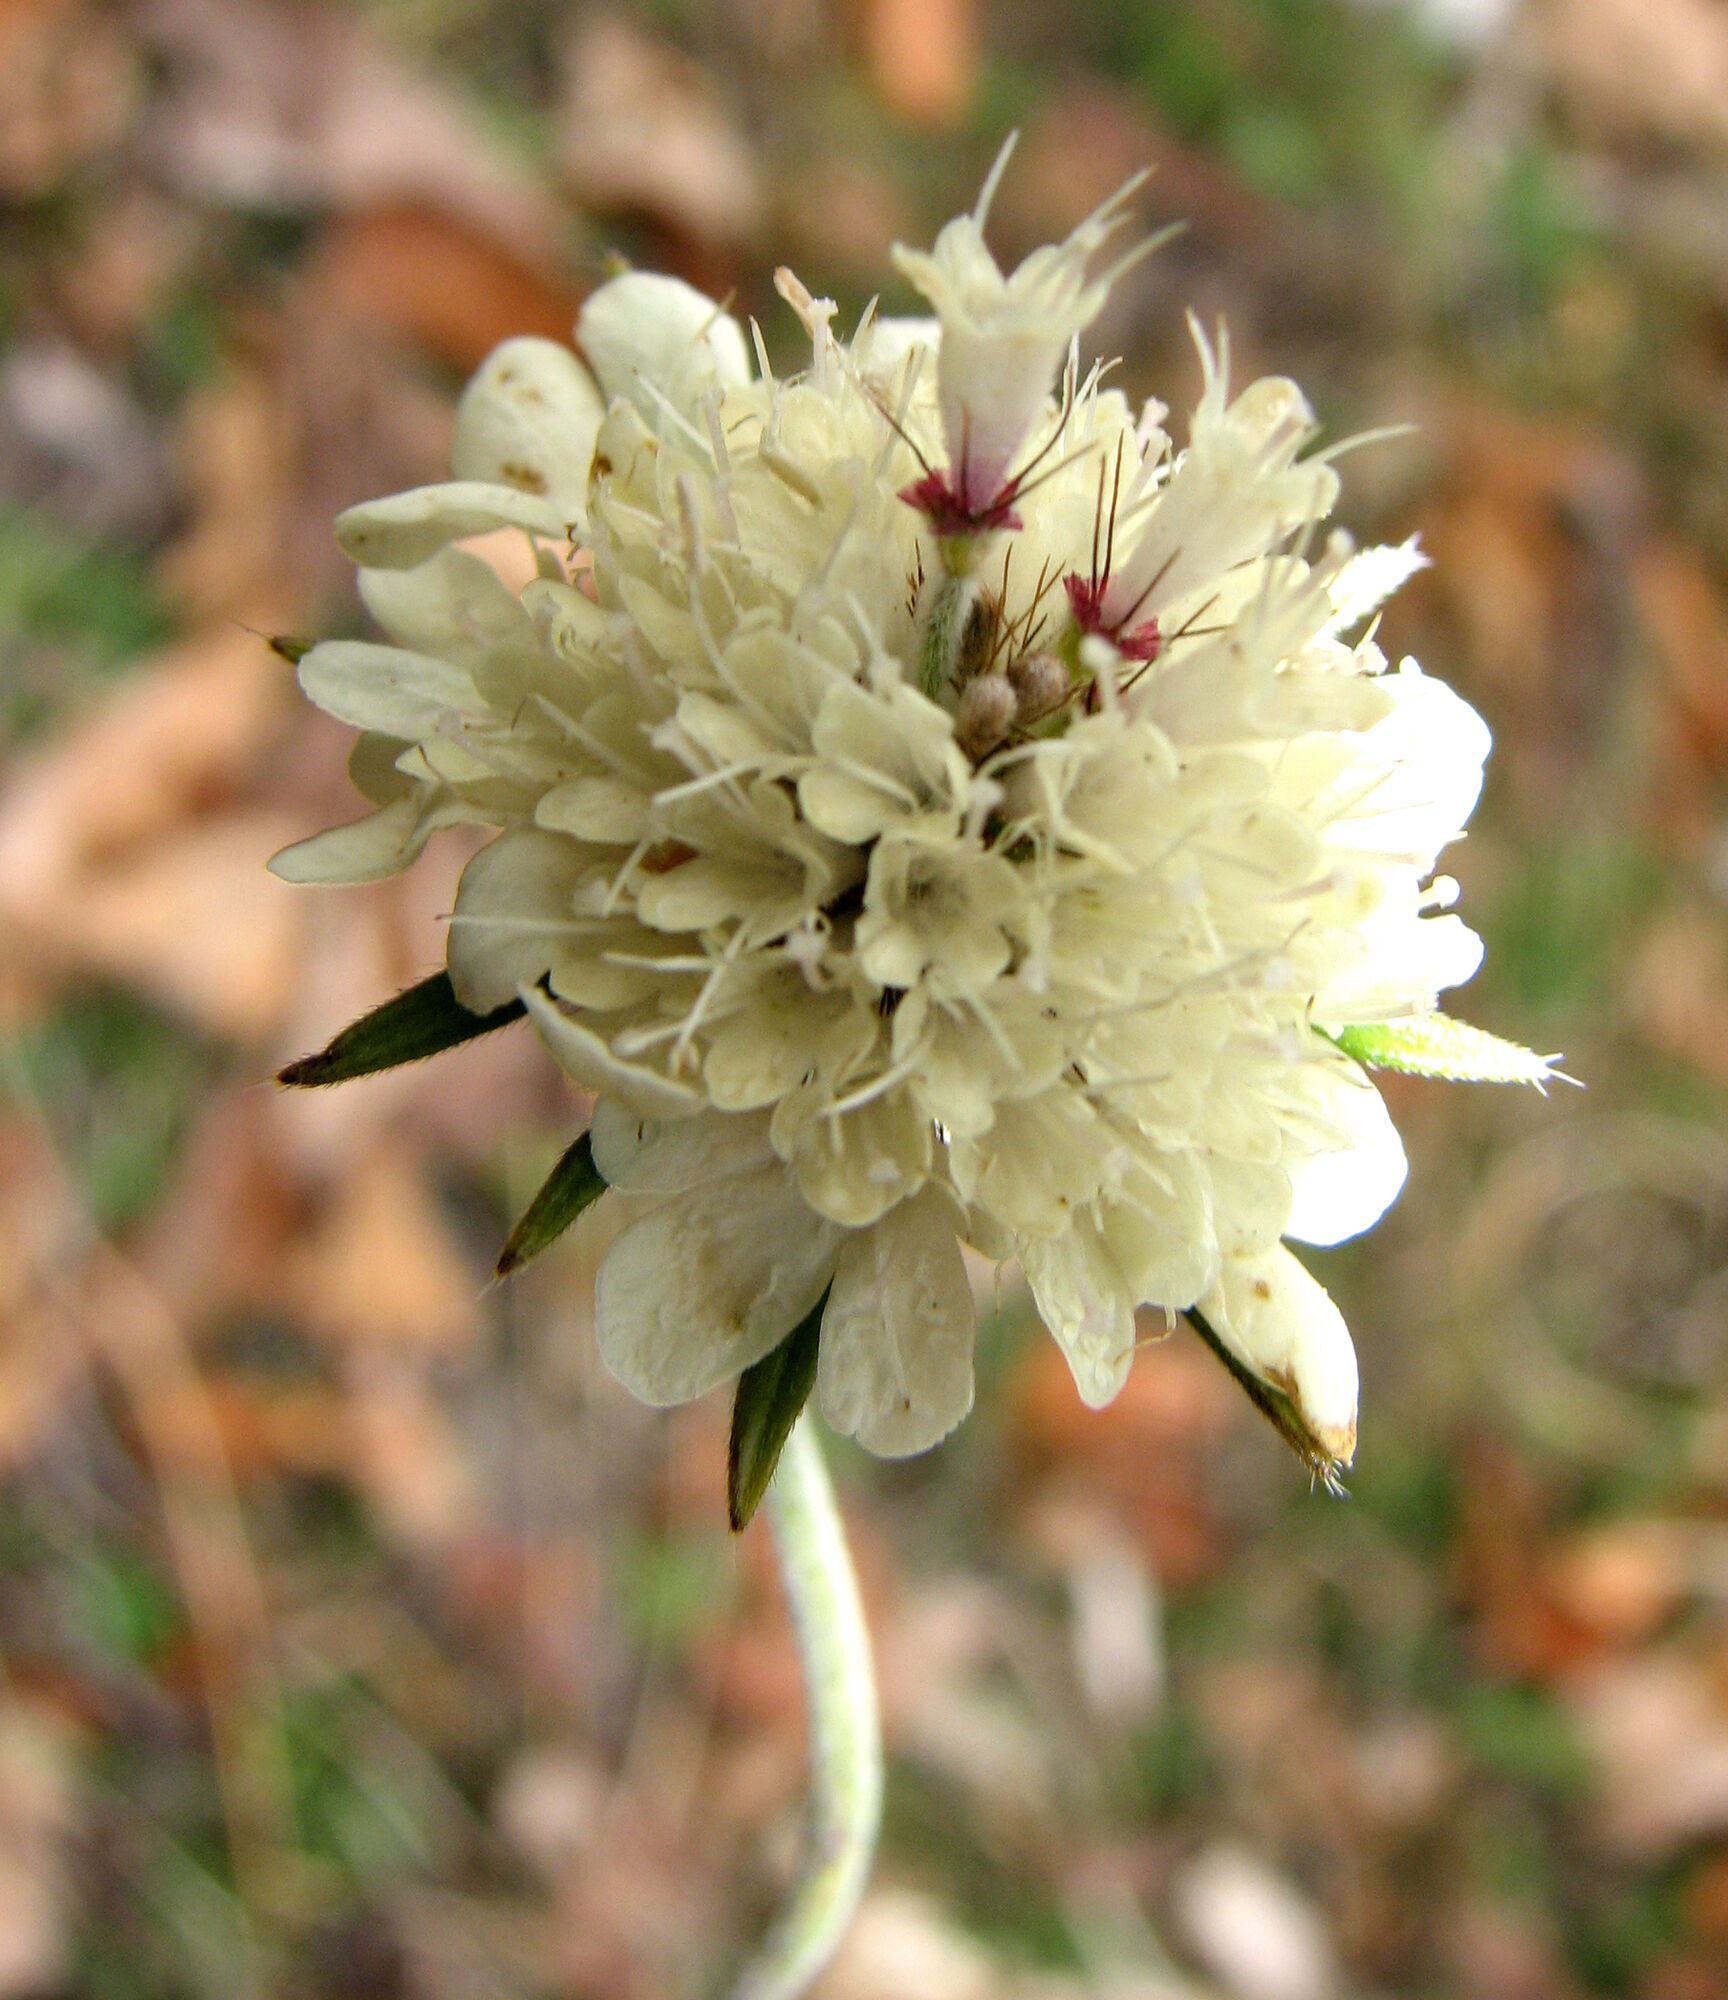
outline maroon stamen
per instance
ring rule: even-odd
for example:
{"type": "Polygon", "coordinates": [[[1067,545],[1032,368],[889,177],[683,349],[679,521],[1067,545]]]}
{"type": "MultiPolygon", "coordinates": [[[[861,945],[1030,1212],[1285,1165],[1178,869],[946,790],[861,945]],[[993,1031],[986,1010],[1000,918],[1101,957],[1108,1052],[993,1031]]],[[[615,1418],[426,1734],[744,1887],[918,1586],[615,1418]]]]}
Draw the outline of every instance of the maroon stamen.
{"type": "Polygon", "coordinates": [[[1083,634],[1105,637],[1124,658],[1150,664],[1162,650],[1163,640],[1156,616],[1130,627],[1125,619],[1112,626],[1106,623],[1103,614],[1103,601],[1108,585],[1108,576],[1095,581],[1071,573],[1062,580],[1074,620],[1083,634]]]}
{"type": "Polygon", "coordinates": [[[933,471],[899,491],[898,498],[924,514],[937,537],[971,534],[991,530],[1019,530],[1023,524],[1012,503],[1017,496],[1017,482],[1010,482],[990,500],[981,504],[969,501],[955,488],[946,471],[933,471]]]}

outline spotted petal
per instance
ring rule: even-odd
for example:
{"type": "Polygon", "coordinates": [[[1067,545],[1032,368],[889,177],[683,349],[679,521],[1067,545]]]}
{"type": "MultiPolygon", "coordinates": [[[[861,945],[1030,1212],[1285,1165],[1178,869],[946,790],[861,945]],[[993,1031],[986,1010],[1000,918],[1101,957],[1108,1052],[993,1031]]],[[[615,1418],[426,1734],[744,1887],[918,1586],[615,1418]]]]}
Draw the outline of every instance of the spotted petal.
{"type": "Polygon", "coordinates": [[[847,1236],[822,1324],[817,1383],[818,1402],[830,1425],[883,1456],[903,1456],[934,1445],[960,1422],[972,1405],[975,1309],[949,1201],[929,1189],[894,1209],[873,1227],[847,1236]]]}
{"type": "Polygon", "coordinates": [[[598,1273],[596,1319],[599,1348],[608,1366],[632,1393],[656,1407],[683,1403],[721,1384],[761,1358],[815,1305],[832,1276],[844,1232],[809,1212],[789,1175],[778,1166],[707,1183],[666,1203],[626,1229],[609,1250],[598,1273]]]}

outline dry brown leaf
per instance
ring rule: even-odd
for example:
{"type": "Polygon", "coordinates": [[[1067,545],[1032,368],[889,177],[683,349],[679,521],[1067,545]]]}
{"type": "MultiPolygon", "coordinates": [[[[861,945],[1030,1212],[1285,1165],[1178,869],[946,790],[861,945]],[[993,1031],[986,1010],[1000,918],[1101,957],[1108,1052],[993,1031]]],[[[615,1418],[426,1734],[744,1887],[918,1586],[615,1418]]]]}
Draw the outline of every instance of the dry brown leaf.
{"type": "Polygon", "coordinates": [[[1433,565],[1389,606],[1385,643],[1393,655],[1407,643],[1429,652],[1451,645],[1462,658],[1461,684],[1492,716],[1498,741],[1498,786],[1530,824],[1567,809],[1581,770],[1608,728],[1623,718],[1627,565],[1641,537],[1642,488],[1636,471],[1607,441],[1581,427],[1534,419],[1490,402],[1443,393],[1421,415],[1421,428],[1442,459],[1414,523],[1433,565]]]}
{"type": "Polygon", "coordinates": [[[426,1352],[459,1348],[477,1338],[482,1326],[478,1276],[458,1251],[417,1160],[400,1144],[384,1139],[325,1194],[325,1212],[294,1251],[288,1285],[309,1330],[339,1348],[373,1345],[426,1352]]]}
{"type": "Polygon", "coordinates": [[[118,142],[132,118],[139,95],[136,55],[119,23],[103,10],[79,0],[10,0],[0,11],[0,189],[11,199],[37,198],[55,187],[91,155],[118,142]]]}
{"type": "Polygon", "coordinates": [[[1652,139],[1695,146],[1717,155],[1728,149],[1728,12],[1715,0],[1546,0],[1532,11],[1528,35],[1572,109],[1581,119],[1612,139],[1648,142],[1652,139]]]}
{"type": "Polygon", "coordinates": [[[358,328],[376,329],[411,342],[459,370],[471,372],[499,341],[524,333],[567,342],[581,295],[546,262],[530,260],[509,244],[459,217],[429,207],[397,204],[360,211],[335,221],[306,280],[312,297],[358,328]]]}
{"type": "Polygon", "coordinates": [[[474,1480],[450,1416],[440,1407],[417,1372],[362,1356],[350,1371],[346,1419],[353,1442],[353,1476],[381,1522],[415,1553],[427,1559],[438,1557],[472,1532],[481,1512],[474,1480]]]}
{"type": "Polygon", "coordinates": [[[776,226],[785,238],[788,258],[816,270],[847,274],[864,290],[874,290],[888,264],[893,243],[914,238],[919,228],[902,191],[881,170],[866,161],[837,153],[802,161],[780,191],[776,226]]]}
{"type": "Polygon", "coordinates": [[[1599,1670],[1570,1690],[1569,1707],[1599,1772],[1599,1836],[1612,1850],[1626,1858],[1649,1864],[1687,1843],[1728,1832],[1728,1704],[1719,1657],[1673,1648],[1636,1654],[1599,1670]]]}
{"type": "Polygon", "coordinates": [[[909,123],[937,129],[951,129],[964,118],[976,88],[979,58],[979,37],[975,0],[855,0],[858,36],[871,81],[886,108],[909,123]]]}
{"type": "Polygon", "coordinates": [[[28,1113],[0,1118],[0,1325],[5,1331],[0,1344],[0,1467],[11,1472],[41,1443],[63,1407],[65,1397],[83,1377],[87,1357],[81,1343],[67,1335],[61,1289],[68,1280],[81,1239],[80,1219],[72,1210],[44,1128],[28,1113]]]}
{"type": "Polygon", "coordinates": [[[146,331],[149,322],[170,307],[174,288],[190,281],[201,247],[198,220],[156,189],[134,186],[117,189],[93,210],[51,271],[55,299],[66,315],[72,335],[82,344],[105,354],[129,352],[146,331]]]}
{"type": "Polygon", "coordinates": [[[1650,809],[1657,820],[1698,847],[1711,838],[1716,824],[1716,786],[1728,763],[1728,601],[1695,549],[1675,541],[1661,541],[1642,549],[1632,567],[1632,583],[1637,605],[1664,673],[1666,754],[1655,761],[1650,809]]]}
{"type": "Polygon", "coordinates": [[[1225,301],[1238,346],[1254,324],[1253,300],[1273,292],[1285,298],[1313,298],[1318,316],[1361,311],[1359,257],[1328,234],[1322,216],[1280,203],[1244,177],[1214,150],[1182,144],[1152,116],[1145,93],[1096,75],[1064,78],[1032,108],[994,214],[1004,242],[1021,251],[1061,237],[1132,177],[1151,172],[1132,204],[1144,227],[1180,221],[1184,230],[1174,243],[1124,278],[1087,339],[1099,351],[1142,355],[1160,323],[1176,343],[1167,353],[1178,368],[1193,368],[1175,304],[1210,312],[1206,291],[1216,294],[1217,262],[1222,257],[1232,277],[1225,301]]]}
{"type": "Polygon", "coordinates": [[[85,1356],[77,1344],[69,1340],[57,1305],[32,1305],[7,1316],[5,1342],[0,1347],[0,1471],[10,1474],[18,1470],[49,1440],[71,1394],[84,1379],[85,1356]]]}
{"type": "Polygon", "coordinates": [[[1533,1470],[1500,1440],[1485,1434],[1473,1438],[1460,1463],[1460,1517],[1456,1548],[1460,1584],[1473,1620],[1473,1636],[1478,1652],[1492,1672],[1549,1682],[1562,1681],[1597,1651],[1597,1636],[1556,1595],[1549,1572],[1548,1500],[1533,1470]]]}
{"type": "Polygon", "coordinates": [[[1686,1881],[1683,1897],[1689,1930],[1702,1942],[1719,1950],[1728,1945],[1728,1851],[1719,1851],[1705,1856],[1686,1881]]]}
{"type": "Polygon", "coordinates": [[[1728,1084],[1728,930],[1720,907],[1696,899],[1678,903],[1655,918],[1641,941],[1626,981],[1626,1002],[1634,1025],[1653,1047],[1720,1083],[1728,1084]]]}
{"type": "Polygon", "coordinates": [[[290,673],[253,632],[220,626],[139,667],[107,700],[49,746],[12,764],[0,813],[0,910],[32,918],[76,876],[103,859],[159,835],[182,819],[241,793],[294,698],[290,673]]]}
{"type": "Polygon", "coordinates": [[[1475,671],[1508,692],[1552,701],[1559,677],[1578,670],[1562,646],[1567,614],[1587,611],[1596,600],[1580,583],[1581,559],[1573,522],[1615,506],[1624,472],[1600,441],[1580,430],[1527,417],[1501,405],[1447,394],[1438,398],[1423,424],[1445,461],[1418,524],[1433,566],[1410,587],[1411,600],[1440,605],[1458,623],[1475,671]]]}
{"type": "Polygon", "coordinates": [[[298,824],[284,813],[240,813],[169,835],[88,875],[60,926],[38,930],[69,963],[129,982],[206,1029],[253,1045],[267,1041],[276,1030],[298,973],[301,913],[291,893],[264,872],[266,859],[296,835],[298,824]]]}
{"type": "Polygon", "coordinates": [[[0,1706],[0,2000],[24,2000],[60,1987],[68,1972],[72,1899],[68,1844],[82,1817],[74,1759],[76,1746],[66,1723],[43,1706],[10,1696],[0,1706]]]}
{"type": "Polygon", "coordinates": [[[265,1036],[277,1021],[294,980],[298,916],[292,900],[260,872],[268,855],[298,830],[293,819],[263,810],[219,811],[251,782],[290,697],[289,676],[256,636],[235,627],[187,645],[130,681],[86,721],[17,769],[0,817],[0,952],[52,970],[86,970],[130,980],[218,1034],[265,1036]]]}
{"type": "Polygon", "coordinates": [[[351,1479],[353,1454],[347,1399],[326,1386],[302,1382],[286,1383],[228,1372],[202,1374],[194,1381],[165,1384],[153,1394],[150,1421],[157,1446],[177,1468],[203,1478],[223,1477],[241,1485],[284,1474],[351,1479]]]}
{"type": "Polygon", "coordinates": [[[1075,1486],[1103,1499],[1144,1552],[1159,1582],[1168,1589],[1186,1588],[1210,1574],[1224,1555],[1223,1529],[1208,1489],[1205,1469],[1222,1435],[1242,1419],[1246,1405],[1221,1368],[1190,1334],[1180,1333],[1140,1354],[1121,1394],[1103,1411],[1084,1406],[1055,1342],[1032,1338],[1016,1372],[1009,1423],[1022,1481],[1075,1486]]]}
{"type": "Polygon", "coordinates": [[[281,0],[151,0],[144,10],[150,39],[168,61],[149,136],[161,174],[197,199],[246,207],[363,209],[404,201],[437,207],[537,259],[556,241],[563,217],[537,177],[484,137],[465,106],[432,77],[417,72],[348,11],[281,4],[281,0]]]}
{"type": "Polygon", "coordinates": [[[1486,1896],[1469,1898],[1446,1913],[1444,1943],[1446,1961],[1458,1991],[1474,2000],[1575,2000],[1581,1992],[1564,1965],[1564,1951],[1554,1923],[1540,1910],[1522,1901],[1516,1905],[1486,1896]]]}
{"type": "Polygon", "coordinates": [[[765,205],[755,155],[719,97],[709,72],[670,46],[650,37],[622,15],[598,14],[583,24],[570,43],[565,69],[567,83],[560,115],[562,165],[573,189],[587,207],[645,217],[698,246],[733,247],[755,237],[765,205]]]}
{"type": "Polygon", "coordinates": [[[1728,1974],[1712,1953],[1695,1954],[1681,1951],[1664,1955],[1651,1964],[1641,1979],[1639,1989],[1640,2000],[1728,2000],[1728,1974]]]}
{"type": "Polygon", "coordinates": [[[1607,1643],[1630,1648],[1648,1642],[1669,1622],[1689,1592],[1687,1536],[1672,1523],[1650,1520],[1611,1523],[1578,1535],[1555,1550],[1547,1568],[1549,1586],[1558,1604],[1607,1643]]]}
{"type": "Polygon", "coordinates": [[[154,1204],[135,1247],[135,1256],[172,1313],[195,1334],[246,1307],[272,1314],[281,1312],[280,1290],[287,1247],[305,1220],[306,1197],[289,1142],[290,1106],[279,1094],[255,1088],[216,1095],[198,1107],[183,1140],[178,1163],[169,1186],[154,1204]]]}
{"type": "Polygon", "coordinates": [[[176,436],[177,467],[189,502],[190,523],[160,561],[158,573],[163,586],[193,618],[214,621],[294,596],[281,587],[284,526],[291,514],[298,449],[293,420],[276,383],[258,366],[232,367],[189,399],[176,436]]]}
{"type": "Polygon", "coordinates": [[[64,1277],[78,1240],[78,1219],[70,1212],[42,1131],[22,1117],[0,1120],[0,1324],[6,1331],[0,1343],[0,1469],[13,1470],[38,1446],[61,1409],[65,1396],[82,1377],[86,1358],[80,1343],[66,1337],[56,1286],[64,1277]]]}
{"type": "Polygon", "coordinates": [[[313,256],[267,310],[236,304],[225,317],[224,365],[187,400],[174,436],[184,527],[158,563],[160,581],[193,620],[235,619],[268,630],[295,630],[306,610],[352,591],[352,570],[330,531],[333,516],[355,501],[439,478],[446,468],[452,421],[451,399],[419,378],[399,342],[378,339],[376,323],[355,315],[323,282],[327,266],[313,256]]]}

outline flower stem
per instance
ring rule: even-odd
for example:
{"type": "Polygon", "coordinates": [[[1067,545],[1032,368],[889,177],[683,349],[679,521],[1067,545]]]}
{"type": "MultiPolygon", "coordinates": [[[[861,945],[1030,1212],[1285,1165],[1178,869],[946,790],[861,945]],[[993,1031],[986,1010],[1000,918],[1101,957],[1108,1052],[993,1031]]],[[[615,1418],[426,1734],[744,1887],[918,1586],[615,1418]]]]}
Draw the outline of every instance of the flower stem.
{"type": "Polygon", "coordinates": [[[940,700],[945,687],[951,685],[965,630],[966,619],[976,594],[976,586],[969,573],[945,571],[928,583],[925,603],[922,607],[918,673],[920,691],[933,700],[940,700]]]}
{"type": "Polygon", "coordinates": [[[869,1636],[844,1530],[812,1420],[806,1414],[791,1431],[765,1500],[778,1545],[783,1582],[800,1646],[810,1718],[812,1813],[804,1872],[758,1956],[744,1969],[731,2000],[797,2000],[828,1962],[856,1912],[874,1853],[882,1798],[882,1746],[869,1636]]]}

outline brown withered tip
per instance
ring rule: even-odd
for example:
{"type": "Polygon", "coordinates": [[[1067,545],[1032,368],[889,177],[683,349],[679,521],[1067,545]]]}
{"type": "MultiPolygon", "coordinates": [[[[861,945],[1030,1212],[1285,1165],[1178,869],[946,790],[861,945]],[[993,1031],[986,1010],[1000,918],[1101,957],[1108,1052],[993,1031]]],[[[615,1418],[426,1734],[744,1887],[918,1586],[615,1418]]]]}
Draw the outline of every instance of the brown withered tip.
{"type": "Polygon", "coordinates": [[[276,1074],[275,1080],[279,1085],[290,1088],[315,1086],[324,1080],[321,1071],[325,1066],[321,1057],[314,1055],[296,1059],[283,1066],[276,1074]]]}

